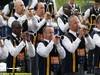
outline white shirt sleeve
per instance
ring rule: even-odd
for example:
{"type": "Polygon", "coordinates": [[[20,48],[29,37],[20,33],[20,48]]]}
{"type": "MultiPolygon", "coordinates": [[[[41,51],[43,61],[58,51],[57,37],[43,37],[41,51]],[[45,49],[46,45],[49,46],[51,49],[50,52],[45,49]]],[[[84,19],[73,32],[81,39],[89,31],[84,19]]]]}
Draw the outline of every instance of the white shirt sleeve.
{"type": "Polygon", "coordinates": [[[4,47],[0,47],[0,59],[6,59],[8,56],[8,50],[6,46],[4,44],[4,47]]]}
{"type": "Polygon", "coordinates": [[[30,8],[34,8],[38,2],[38,0],[32,0],[32,4],[31,4],[30,8]]]}
{"type": "Polygon", "coordinates": [[[21,25],[25,22],[26,19],[27,21],[27,17],[28,16],[24,15],[20,17],[16,20],[19,21],[21,25]]]}
{"type": "Polygon", "coordinates": [[[57,16],[59,16],[65,13],[63,11],[63,6],[61,6],[57,13],[57,16]]]}
{"type": "Polygon", "coordinates": [[[75,41],[71,42],[69,39],[69,37],[68,39],[65,35],[64,38],[62,41],[63,46],[69,51],[69,52],[74,53],[77,48],[78,48],[79,44],[81,41],[78,37],[75,41]]]}
{"type": "Polygon", "coordinates": [[[64,49],[59,42],[56,46],[57,46],[57,49],[60,56],[61,59],[62,57],[62,59],[66,57],[66,53],[64,49]]]}
{"type": "Polygon", "coordinates": [[[42,19],[39,23],[37,19],[36,19],[37,20],[35,24],[36,24],[38,28],[37,27],[37,31],[48,21],[46,19],[42,19]]]}
{"type": "Polygon", "coordinates": [[[40,56],[44,57],[48,57],[50,52],[52,51],[54,42],[52,40],[46,47],[43,43],[39,43],[37,47],[37,52],[40,56]]]}
{"type": "Polygon", "coordinates": [[[99,48],[100,46],[100,36],[98,34],[94,34],[93,39],[93,40],[96,46],[97,45],[99,48]]]}
{"type": "Polygon", "coordinates": [[[5,20],[4,19],[0,14],[0,26],[7,25],[7,21],[5,20]]]}
{"type": "Polygon", "coordinates": [[[5,42],[5,44],[8,49],[8,50],[12,56],[16,57],[25,46],[25,43],[22,41],[19,45],[14,47],[11,42],[11,41],[6,39],[5,42]]]}
{"type": "Polygon", "coordinates": [[[11,26],[13,22],[13,21],[17,20],[13,17],[10,17],[8,20],[8,26],[11,27],[11,26]]]}
{"type": "Polygon", "coordinates": [[[90,50],[95,48],[95,45],[93,40],[90,36],[89,34],[89,36],[85,38],[85,44],[87,49],[90,50]]]}
{"type": "Polygon", "coordinates": [[[26,41],[27,54],[31,57],[34,57],[35,55],[35,49],[34,45],[30,42],[28,42],[26,41]]]}
{"type": "Polygon", "coordinates": [[[8,15],[9,11],[10,13],[9,7],[9,6],[10,5],[6,4],[3,9],[2,12],[4,15],[8,15]]]}
{"type": "Polygon", "coordinates": [[[62,20],[59,18],[57,20],[59,28],[64,32],[66,32],[67,29],[68,31],[69,25],[68,23],[64,24],[62,20]]]}
{"type": "Polygon", "coordinates": [[[84,14],[83,19],[86,20],[87,20],[87,19],[90,15],[90,9],[87,9],[85,13],[84,14]]]}

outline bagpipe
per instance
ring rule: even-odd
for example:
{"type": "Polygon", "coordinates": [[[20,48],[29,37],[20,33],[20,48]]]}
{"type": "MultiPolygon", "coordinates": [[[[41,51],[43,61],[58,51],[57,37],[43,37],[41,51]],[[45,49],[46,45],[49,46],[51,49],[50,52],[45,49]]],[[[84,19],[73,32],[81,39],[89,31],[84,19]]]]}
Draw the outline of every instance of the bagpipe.
{"type": "Polygon", "coordinates": [[[95,26],[96,22],[96,17],[98,17],[94,14],[91,14],[89,21],[89,27],[88,27],[90,31],[91,31],[94,26],[95,26]]]}

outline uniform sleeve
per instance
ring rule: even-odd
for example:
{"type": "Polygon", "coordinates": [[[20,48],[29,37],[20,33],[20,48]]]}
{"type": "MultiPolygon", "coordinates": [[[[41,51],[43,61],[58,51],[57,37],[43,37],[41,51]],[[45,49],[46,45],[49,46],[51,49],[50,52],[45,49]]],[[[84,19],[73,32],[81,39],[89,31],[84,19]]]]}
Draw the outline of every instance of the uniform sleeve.
{"type": "Polygon", "coordinates": [[[89,34],[89,36],[85,38],[85,42],[86,48],[90,50],[95,48],[95,45],[93,40],[90,36],[89,34]]]}
{"type": "Polygon", "coordinates": [[[67,29],[68,31],[69,25],[68,23],[64,24],[62,20],[59,18],[58,17],[57,21],[59,28],[64,32],[66,32],[67,29]]]}
{"type": "Polygon", "coordinates": [[[8,3],[7,5],[5,5],[2,11],[2,12],[4,15],[8,15],[9,11],[10,12],[8,3]]]}
{"type": "Polygon", "coordinates": [[[48,57],[50,52],[52,51],[54,42],[52,40],[46,47],[43,43],[39,43],[37,47],[37,52],[40,56],[44,57],[48,57]]]}
{"type": "Polygon", "coordinates": [[[93,40],[96,46],[97,45],[99,48],[100,46],[100,36],[98,34],[94,34],[93,39],[93,40]]]}
{"type": "Polygon", "coordinates": [[[25,46],[25,43],[22,41],[19,45],[14,47],[11,42],[11,41],[6,39],[5,42],[6,47],[7,47],[9,52],[12,56],[16,57],[25,46]]]}
{"type": "Polygon", "coordinates": [[[38,2],[38,0],[32,0],[32,2],[30,8],[34,8],[38,2]]]}
{"type": "Polygon", "coordinates": [[[3,46],[1,47],[0,48],[0,59],[6,59],[8,56],[8,50],[6,46],[5,45],[4,41],[2,39],[1,42],[3,46]]]}
{"type": "Polygon", "coordinates": [[[8,50],[6,46],[2,47],[0,47],[0,59],[6,59],[8,56],[8,50]]]}
{"type": "Polygon", "coordinates": [[[8,25],[10,28],[12,24],[16,19],[14,17],[10,17],[8,20],[8,25]]]}
{"type": "Polygon", "coordinates": [[[34,57],[35,55],[35,49],[34,45],[30,42],[28,42],[26,41],[27,54],[31,57],[34,57]]]}
{"type": "Polygon", "coordinates": [[[77,48],[78,48],[79,44],[81,41],[78,37],[75,41],[71,42],[69,39],[69,37],[68,39],[65,35],[64,38],[62,41],[63,46],[69,51],[69,52],[74,53],[77,48]]]}
{"type": "Polygon", "coordinates": [[[57,13],[57,16],[59,16],[65,13],[63,11],[63,6],[61,6],[57,13]]]}
{"type": "Polygon", "coordinates": [[[90,13],[90,9],[87,9],[85,13],[84,14],[84,18],[83,16],[84,20],[87,20],[88,16],[89,18],[90,13]]]}
{"type": "Polygon", "coordinates": [[[66,53],[64,49],[59,42],[56,46],[57,46],[57,49],[61,59],[65,58],[66,57],[66,53]]]}

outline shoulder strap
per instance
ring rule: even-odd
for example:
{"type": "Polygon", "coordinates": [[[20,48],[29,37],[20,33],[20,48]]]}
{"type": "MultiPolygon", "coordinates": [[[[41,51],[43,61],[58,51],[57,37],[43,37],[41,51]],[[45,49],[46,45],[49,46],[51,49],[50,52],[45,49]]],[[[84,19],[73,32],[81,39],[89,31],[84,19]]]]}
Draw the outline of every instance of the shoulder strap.
{"type": "Polygon", "coordinates": [[[13,15],[13,16],[17,21],[18,17],[17,16],[13,15]]]}

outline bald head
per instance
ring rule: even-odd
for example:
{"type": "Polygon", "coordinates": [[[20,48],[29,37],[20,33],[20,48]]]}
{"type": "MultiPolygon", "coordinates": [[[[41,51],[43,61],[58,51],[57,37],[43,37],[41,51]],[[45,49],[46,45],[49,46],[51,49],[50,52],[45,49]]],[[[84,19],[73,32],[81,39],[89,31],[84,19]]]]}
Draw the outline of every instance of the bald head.
{"type": "Polygon", "coordinates": [[[35,8],[36,12],[36,14],[40,17],[44,15],[45,13],[45,7],[43,3],[41,2],[39,2],[36,6],[35,8]]]}
{"type": "Polygon", "coordinates": [[[24,13],[25,9],[25,8],[24,4],[22,0],[16,0],[14,3],[15,8],[15,12],[19,14],[20,15],[24,13]]]}
{"type": "Polygon", "coordinates": [[[80,21],[79,20],[77,16],[73,15],[69,18],[68,22],[71,30],[72,30],[76,32],[78,30],[80,21]]]}

